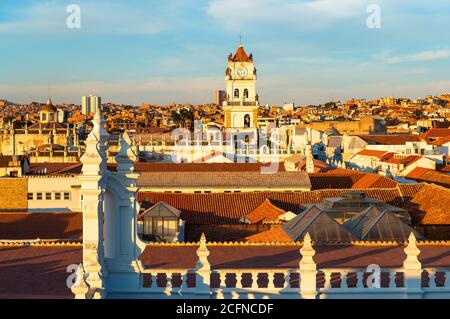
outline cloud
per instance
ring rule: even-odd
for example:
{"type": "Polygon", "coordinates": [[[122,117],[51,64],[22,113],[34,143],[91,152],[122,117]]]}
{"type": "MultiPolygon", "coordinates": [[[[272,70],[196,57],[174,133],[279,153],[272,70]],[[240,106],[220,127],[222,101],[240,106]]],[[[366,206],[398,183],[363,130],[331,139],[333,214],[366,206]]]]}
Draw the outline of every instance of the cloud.
{"type": "Polygon", "coordinates": [[[169,17],[163,19],[158,14],[158,9],[148,10],[139,6],[129,5],[125,3],[114,3],[102,1],[94,1],[79,0],[75,2],[81,7],[81,29],[71,29],[67,28],[67,18],[71,15],[67,11],[69,3],[59,0],[38,2],[23,6],[19,6],[11,8],[9,14],[15,19],[0,23],[0,33],[54,34],[61,34],[71,32],[98,34],[151,34],[161,32],[165,27],[169,25],[169,17]]]}
{"type": "Polygon", "coordinates": [[[207,14],[212,17],[223,23],[230,29],[235,30],[239,30],[246,26],[256,23],[265,24],[283,23],[294,24],[303,29],[318,28],[328,25],[335,22],[352,18],[356,16],[367,17],[366,7],[371,2],[367,0],[258,0],[212,0],[207,8],[207,14]]]}
{"type": "Polygon", "coordinates": [[[404,55],[391,55],[390,52],[384,52],[373,56],[375,59],[383,62],[389,64],[393,64],[407,62],[420,62],[436,60],[440,59],[444,59],[450,57],[450,50],[444,49],[443,50],[425,51],[420,52],[412,54],[404,55]]]}

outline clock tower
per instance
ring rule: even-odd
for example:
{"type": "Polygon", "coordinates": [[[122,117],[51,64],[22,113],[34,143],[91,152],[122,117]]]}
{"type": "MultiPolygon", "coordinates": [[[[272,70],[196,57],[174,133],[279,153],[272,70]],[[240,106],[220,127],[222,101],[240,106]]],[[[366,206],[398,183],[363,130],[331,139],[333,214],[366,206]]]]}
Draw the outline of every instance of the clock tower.
{"type": "Polygon", "coordinates": [[[227,67],[225,76],[226,88],[226,98],[223,105],[225,116],[225,128],[236,128],[241,129],[246,128],[257,129],[257,120],[259,104],[258,97],[256,90],[257,71],[254,65],[253,55],[248,56],[243,46],[241,44],[234,55],[230,54],[228,58],[227,67]]]}

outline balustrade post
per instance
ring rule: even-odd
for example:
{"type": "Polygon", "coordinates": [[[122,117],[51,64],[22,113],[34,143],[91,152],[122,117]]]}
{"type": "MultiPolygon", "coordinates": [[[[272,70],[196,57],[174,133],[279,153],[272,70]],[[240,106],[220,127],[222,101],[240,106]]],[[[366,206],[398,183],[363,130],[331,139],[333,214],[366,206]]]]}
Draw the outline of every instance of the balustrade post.
{"type": "Polygon", "coordinates": [[[324,285],[324,289],[331,289],[332,287],[332,277],[333,273],[331,272],[324,272],[324,277],[325,281],[324,285]]]}
{"type": "Polygon", "coordinates": [[[431,271],[428,271],[429,283],[429,288],[435,288],[437,287],[436,282],[436,280],[437,274],[435,270],[431,271]]]}
{"type": "Polygon", "coordinates": [[[363,284],[364,278],[364,272],[356,272],[356,288],[359,289],[363,289],[364,287],[364,282],[363,284]]]}
{"type": "Polygon", "coordinates": [[[273,272],[269,272],[267,273],[268,277],[268,289],[273,289],[271,290],[275,289],[275,282],[274,284],[275,278],[275,273],[273,272]]]}
{"type": "Polygon", "coordinates": [[[305,237],[303,246],[300,251],[302,258],[299,264],[300,280],[300,294],[302,298],[307,299],[317,299],[317,267],[312,257],[315,255],[315,250],[313,249],[310,234],[309,236],[309,232],[305,237]]]}
{"type": "Polygon", "coordinates": [[[166,281],[166,286],[163,293],[167,296],[171,297],[173,288],[172,284],[173,274],[170,274],[171,275],[170,278],[168,273],[167,275],[166,273],[166,277],[167,283],[166,281]]]}
{"type": "Polygon", "coordinates": [[[253,272],[251,273],[252,279],[252,290],[257,290],[259,288],[258,281],[258,272],[253,272]]]}
{"type": "Polygon", "coordinates": [[[341,274],[341,288],[345,289],[349,288],[348,285],[348,273],[346,272],[341,274]]]}
{"type": "Polygon", "coordinates": [[[422,286],[422,267],[418,257],[420,255],[420,251],[417,247],[416,243],[417,241],[414,232],[410,234],[408,246],[404,250],[407,256],[405,260],[403,265],[404,271],[404,276],[406,292],[406,298],[410,299],[414,299],[421,298],[423,293],[422,286]]]}
{"type": "Polygon", "coordinates": [[[239,271],[237,271],[235,275],[236,275],[236,288],[241,288],[243,287],[242,282],[242,273],[239,271]]]}
{"type": "Polygon", "coordinates": [[[445,272],[445,282],[444,287],[448,289],[450,289],[450,272],[445,272]]]}
{"type": "Polygon", "coordinates": [[[392,271],[390,272],[389,273],[389,288],[391,289],[395,289],[397,288],[396,279],[397,272],[396,271],[392,271]]]}
{"type": "Polygon", "coordinates": [[[208,260],[208,257],[210,253],[206,245],[206,239],[205,234],[202,234],[200,242],[200,246],[197,251],[198,260],[196,264],[195,270],[196,276],[196,288],[195,293],[201,296],[199,297],[209,299],[210,297],[210,288],[211,268],[210,264],[208,260]]]}
{"type": "Polygon", "coordinates": [[[290,284],[291,274],[289,270],[285,275],[284,278],[284,284],[283,288],[286,289],[290,288],[291,286],[290,284]]]}
{"type": "Polygon", "coordinates": [[[152,273],[150,274],[151,276],[151,284],[149,288],[158,288],[158,284],[157,281],[158,277],[158,273],[152,273]]]}

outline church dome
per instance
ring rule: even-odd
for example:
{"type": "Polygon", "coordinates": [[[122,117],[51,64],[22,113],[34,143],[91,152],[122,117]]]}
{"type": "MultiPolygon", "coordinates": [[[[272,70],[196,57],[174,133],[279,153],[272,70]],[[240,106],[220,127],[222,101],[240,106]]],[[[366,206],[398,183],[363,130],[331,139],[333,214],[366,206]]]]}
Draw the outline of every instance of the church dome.
{"type": "Polygon", "coordinates": [[[57,110],[56,108],[52,103],[51,99],[49,98],[45,106],[43,107],[42,107],[41,111],[54,112],[58,111],[57,110]]]}

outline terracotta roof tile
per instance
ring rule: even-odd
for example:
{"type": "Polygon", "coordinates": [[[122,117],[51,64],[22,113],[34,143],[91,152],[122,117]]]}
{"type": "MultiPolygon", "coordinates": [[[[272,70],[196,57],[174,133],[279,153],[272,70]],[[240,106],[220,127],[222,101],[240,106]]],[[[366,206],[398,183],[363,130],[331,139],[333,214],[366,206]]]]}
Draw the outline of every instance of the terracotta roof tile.
{"type": "Polygon", "coordinates": [[[394,188],[397,186],[397,182],[393,180],[383,176],[374,174],[366,174],[361,178],[354,184],[353,183],[352,189],[360,189],[381,188],[394,188]]]}
{"type": "Polygon", "coordinates": [[[376,157],[380,157],[389,152],[384,151],[372,150],[365,149],[358,153],[357,155],[363,156],[376,157]]]}
{"type": "MultiPolygon", "coordinates": [[[[209,164],[203,163],[135,163],[135,171],[140,173],[145,172],[248,172],[246,171],[255,172],[260,172],[263,167],[268,166],[261,163],[213,163],[209,164]]],[[[279,171],[285,171],[283,163],[280,163],[279,167],[279,171]]],[[[116,165],[108,165],[112,167],[116,165]]]]}
{"type": "Polygon", "coordinates": [[[420,168],[416,168],[409,174],[407,176],[408,179],[412,179],[417,181],[431,183],[439,185],[445,187],[450,187],[450,175],[433,170],[429,169],[420,168]]]}
{"type": "Polygon", "coordinates": [[[229,188],[234,190],[259,187],[264,189],[271,188],[303,188],[310,189],[311,186],[308,174],[303,172],[278,172],[274,174],[262,174],[261,172],[249,171],[244,171],[240,172],[184,172],[184,174],[179,174],[179,172],[145,172],[141,173],[138,179],[138,184],[140,187],[163,188],[202,188],[206,187],[229,188]]]}
{"type": "Polygon", "coordinates": [[[310,178],[312,186],[312,190],[327,189],[359,189],[382,188],[394,188],[398,185],[396,182],[384,176],[374,174],[370,174],[349,170],[340,169],[330,171],[325,174],[310,174],[310,178]]]}
{"type": "Polygon", "coordinates": [[[0,247],[0,298],[34,299],[39,298],[58,299],[62,298],[73,299],[73,295],[66,285],[68,275],[67,271],[67,267],[72,264],[79,265],[82,261],[82,248],[75,246],[62,246],[58,247],[38,246],[14,246],[12,247],[0,247]]]}
{"type": "Polygon", "coordinates": [[[450,225],[450,189],[435,185],[425,185],[412,199],[408,204],[407,207],[411,212],[414,222],[427,225],[450,225]]]}
{"type": "Polygon", "coordinates": [[[417,179],[419,178],[431,169],[419,167],[417,167],[409,173],[406,177],[410,179],[417,179]]]}
{"type": "Polygon", "coordinates": [[[50,240],[82,240],[82,213],[0,213],[0,240],[33,240],[37,239],[50,240]]]}
{"type": "Polygon", "coordinates": [[[279,208],[272,204],[272,202],[267,198],[262,204],[245,216],[245,219],[251,224],[264,223],[271,222],[275,222],[279,220],[279,217],[286,213],[285,211],[279,208]]]}
{"type": "Polygon", "coordinates": [[[432,128],[420,136],[420,139],[423,140],[427,140],[427,141],[432,138],[443,138],[449,136],[450,136],[450,129],[446,128],[432,128]]]}
{"type": "MultiPolygon", "coordinates": [[[[240,220],[268,199],[278,208],[296,213],[303,211],[304,205],[321,204],[325,198],[335,198],[342,197],[342,193],[348,191],[343,189],[339,190],[322,190],[307,192],[276,192],[246,193],[228,194],[224,193],[202,194],[185,194],[163,193],[141,192],[138,196],[140,202],[146,201],[148,205],[153,205],[162,201],[182,211],[181,218],[185,220],[187,224],[195,224],[199,225],[210,224],[238,224],[240,220]]],[[[404,185],[391,189],[371,189],[363,190],[368,198],[374,198],[386,201],[389,204],[399,207],[405,206],[404,197],[411,197],[424,186],[420,183],[419,185],[404,185]]]]}
{"type": "Polygon", "coordinates": [[[246,238],[246,241],[250,242],[259,243],[265,243],[263,242],[272,243],[287,243],[292,242],[292,240],[286,233],[282,228],[281,226],[273,226],[270,230],[266,231],[250,236],[246,238]]]}
{"type": "Polygon", "coordinates": [[[61,174],[81,174],[82,167],[82,163],[32,163],[30,166],[30,170],[31,174],[38,174],[41,172],[45,170],[47,175],[48,174],[52,175],[61,174]]]}
{"type": "Polygon", "coordinates": [[[243,46],[239,46],[239,47],[236,52],[233,58],[233,62],[252,62],[251,60],[247,54],[243,46]]]}
{"type": "Polygon", "coordinates": [[[408,142],[415,142],[419,141],[419,136],[417,135],[360,135],[359,137],[368,142],[372,144],[387,145],[405,145],[407,141],[408,142]]]}

